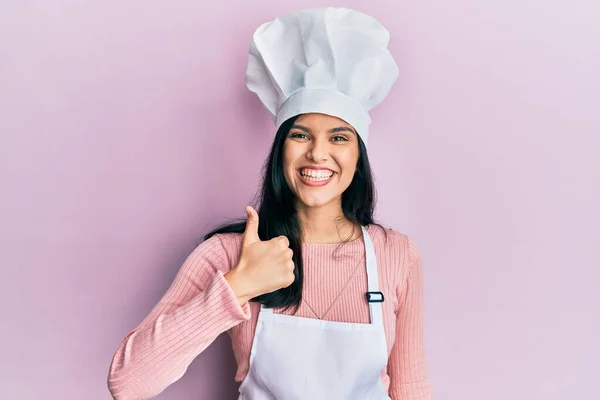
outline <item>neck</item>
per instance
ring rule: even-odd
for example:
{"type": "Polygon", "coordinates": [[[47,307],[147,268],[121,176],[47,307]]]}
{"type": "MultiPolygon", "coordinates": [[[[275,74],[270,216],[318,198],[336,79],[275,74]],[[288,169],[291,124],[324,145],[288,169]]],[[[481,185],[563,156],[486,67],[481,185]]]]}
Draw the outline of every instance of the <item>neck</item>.
{"type": "Polygon", "coordinates": [[[299,205],[297,213],[301,223],[302,231],[302,241],[306,243],[337,243],[348,240],[353,240],[359,238],[362,233],[359,225],[347,219],[344,215],[341,208],[341,202],[333,202],[319,207],[308,207],[304,205],[299,205]]]}

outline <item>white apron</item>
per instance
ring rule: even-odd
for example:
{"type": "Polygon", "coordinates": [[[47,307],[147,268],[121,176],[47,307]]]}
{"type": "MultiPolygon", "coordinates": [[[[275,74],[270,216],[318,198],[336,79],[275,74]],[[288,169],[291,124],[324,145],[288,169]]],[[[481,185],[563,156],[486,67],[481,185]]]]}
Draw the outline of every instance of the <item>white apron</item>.
{"type": "Polygon", "coordinates": [[[261,307],[251,351],[249,372],[239,387],[240,400],[390,400],[379,378],[387,364],[387,349],[383,321],[382,303],[384,299],[379,289],[376,257],[372,241],[366,229],[362,227],[366,256],[366,265],[368,280],[368,294],[371,320],[370,324],[335,322],[273,313],[272,309],[261,307]]]}

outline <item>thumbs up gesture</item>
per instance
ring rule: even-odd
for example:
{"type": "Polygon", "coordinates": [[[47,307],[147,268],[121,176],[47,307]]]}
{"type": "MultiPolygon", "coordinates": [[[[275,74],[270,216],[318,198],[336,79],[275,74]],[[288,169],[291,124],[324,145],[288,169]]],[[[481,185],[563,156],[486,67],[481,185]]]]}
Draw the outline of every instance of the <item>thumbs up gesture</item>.
{"type": "Polygon", "coordinates": [[[289,240],[284,236],[279,236],[267,241],[261,241],[258,234],[259,218],[257,212],[250,206],[246,206],[246,212],[248,217],[245,231],[242,238],[240,258],[237,266],[228,272],[225,277],[242,305],[250,299],[291,285],[295,279],[294,273],[293,252],[289,247],[289,240]]]}

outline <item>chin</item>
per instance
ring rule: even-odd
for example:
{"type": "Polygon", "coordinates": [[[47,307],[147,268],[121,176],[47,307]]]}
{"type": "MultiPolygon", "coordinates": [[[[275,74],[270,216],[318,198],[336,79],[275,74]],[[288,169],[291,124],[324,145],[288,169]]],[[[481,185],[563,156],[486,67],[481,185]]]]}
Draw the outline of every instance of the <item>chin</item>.
{"type": "Polygon", "coordinates": [[[332,202],[335,198],[330,196],[325,197],[317,196],[308,196],[304,197],[300,196],[298,198],[299,203],[306,207],[321,207],[326,205],[332,202]]]}

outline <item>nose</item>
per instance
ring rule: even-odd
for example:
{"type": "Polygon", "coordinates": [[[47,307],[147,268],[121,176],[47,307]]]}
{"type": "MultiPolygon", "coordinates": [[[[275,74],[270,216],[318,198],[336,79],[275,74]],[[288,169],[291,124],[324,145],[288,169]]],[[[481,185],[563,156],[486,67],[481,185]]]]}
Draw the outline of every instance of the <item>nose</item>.
{"type": "Polygon", "coordinates": [[[311,146],[307,153],[307,158],[308,158],[317,163],[327,161],[329,153],[328,142],[325,140],[316,139],[311,142],[311,146]]]}

